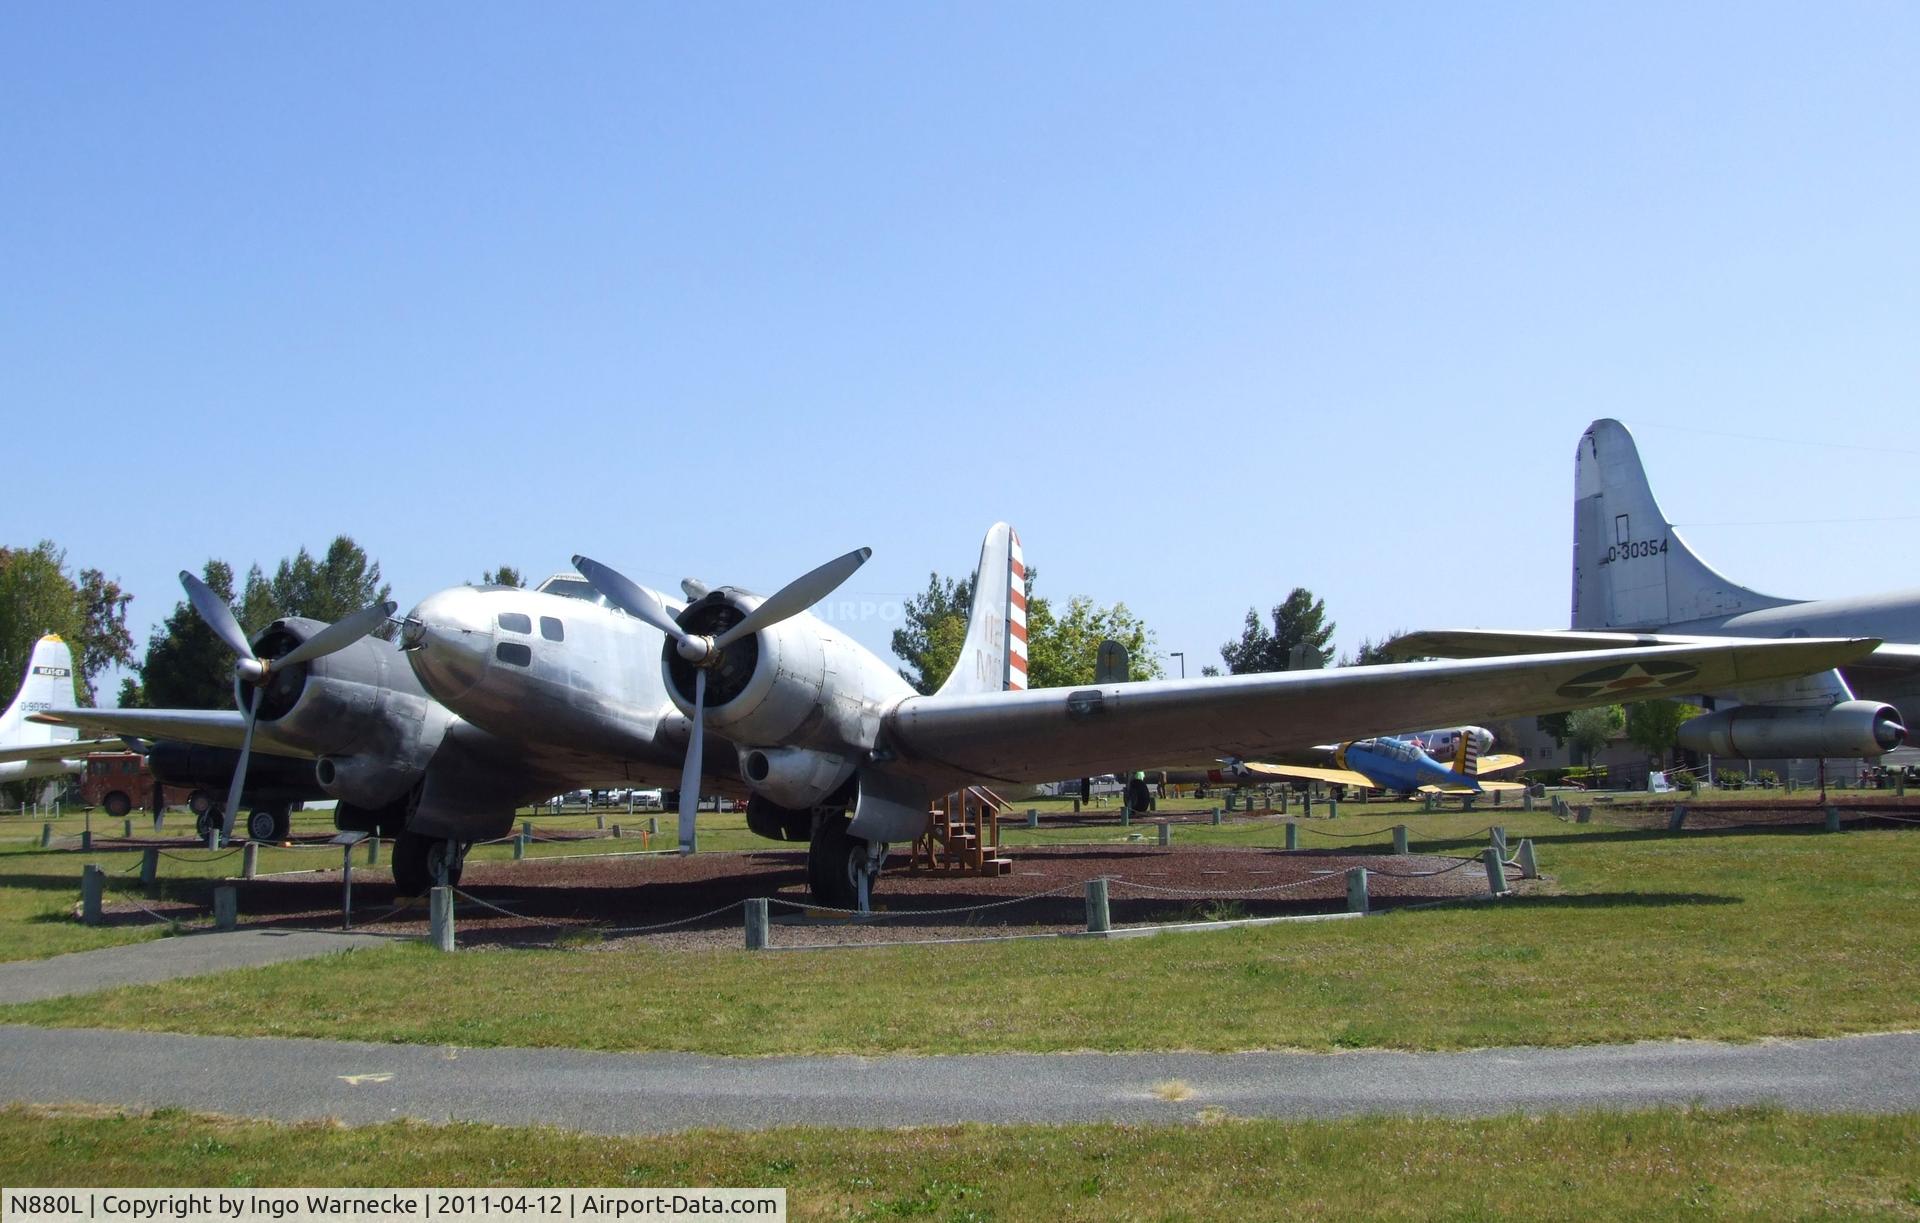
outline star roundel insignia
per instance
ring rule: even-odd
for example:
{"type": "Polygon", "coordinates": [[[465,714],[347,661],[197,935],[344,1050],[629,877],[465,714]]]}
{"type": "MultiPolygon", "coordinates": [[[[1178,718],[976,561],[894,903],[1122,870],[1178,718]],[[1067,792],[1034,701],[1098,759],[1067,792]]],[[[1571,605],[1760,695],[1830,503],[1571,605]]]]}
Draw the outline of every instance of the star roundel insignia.
{"type": "Polygon", "coordinates": [[[1617,664],[1588,671],[1557,688],[1558,695],[1571,699],[1583,699],[1615,695],[1634,695],[1679,687],[1697,676],[1698,668],[1692,664],[1659,660],[1617,664]]]}

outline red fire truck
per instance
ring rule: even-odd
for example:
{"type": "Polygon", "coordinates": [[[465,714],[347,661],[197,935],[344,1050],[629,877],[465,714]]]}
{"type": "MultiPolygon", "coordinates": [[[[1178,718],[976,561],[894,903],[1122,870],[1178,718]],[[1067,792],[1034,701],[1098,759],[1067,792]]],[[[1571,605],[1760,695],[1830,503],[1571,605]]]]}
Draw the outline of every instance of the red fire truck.
{"type": "Polygon", "coordinates": [[[160,788],[164,805],[180,805],[188,803],[189,791],[181,787],[158,787],[142,756],[138,752],[91,752],[85,757],[86,768],[80,779],[79,794],[83,805],[101,807],[109,816],[122,817],[137,809],[156,810],[155,791],[160,788]]]}

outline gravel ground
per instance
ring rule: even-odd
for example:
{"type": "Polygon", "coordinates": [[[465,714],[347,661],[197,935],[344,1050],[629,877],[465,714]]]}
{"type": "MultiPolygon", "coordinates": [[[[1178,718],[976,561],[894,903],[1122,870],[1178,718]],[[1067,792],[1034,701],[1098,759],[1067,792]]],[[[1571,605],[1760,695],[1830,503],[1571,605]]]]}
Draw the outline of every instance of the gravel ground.
{"type": "MultiPolygon", "coordinates": [[[[1084,884],[1108,876],[1114,926],[1344,911],[1348,868],[1367,867],[1371,902],[1377,908],[1485,894],[1488,883],[1478,858],[1380,854],[1377,838],[1363,852],[1124,845],[1019,848],[1008,875],[990,878],[909,873],[904,854],[895,854],[874,896],[876,915],[860,920],[809,908],[804,851],[554,857],[468,865],[456,911],[460,941],[467,947],[549,945],[604,949],[640,942],[663,947],[739,947],[743,943],[741,900],[770,897],[775,946],[846,944],[1066,932],[1085,929],[1084,884]]],[[[338,867],[235,882],[243,926],[339,928],[342,882],[338,867]]],[[[394,909],[396,902],[387,868],[356,865],[353,871],[355,930],[425,935],[425,908],[394,909]]],[[[175,880],[168,901],[113,899],[106,905],[109,922],[202,921],[210,908],[212,882],[175,880]]]]}

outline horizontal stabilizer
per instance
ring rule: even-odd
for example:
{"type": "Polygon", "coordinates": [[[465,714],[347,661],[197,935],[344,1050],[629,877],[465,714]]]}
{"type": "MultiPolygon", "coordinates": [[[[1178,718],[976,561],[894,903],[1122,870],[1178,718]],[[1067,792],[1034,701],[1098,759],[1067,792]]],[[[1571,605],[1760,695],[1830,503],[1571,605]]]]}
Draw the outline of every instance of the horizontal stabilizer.
{"type": "Polygon", "coordinates": [[[0,763],[31,761],[79,759],[91,752],[124,750],[124,742],[118,738],[85,740],[65,740],[52,743],[0,745],[0,763]]]}
{"type": "MultiPolygon", "coordinates": [[[[1498,792],[1507,793],[1523,791],[1527,788],[1526,784],[1517,782],[1489,781],[1481,781],[1478,786],[1482,792],[1498,792]]],[[[1420,786],[1420,792],[1432,794],[1451,793],[1467,794],[1474,792],[1464,786],[1456,787],[1443,787],[1435,785],[1420,786]]]]}

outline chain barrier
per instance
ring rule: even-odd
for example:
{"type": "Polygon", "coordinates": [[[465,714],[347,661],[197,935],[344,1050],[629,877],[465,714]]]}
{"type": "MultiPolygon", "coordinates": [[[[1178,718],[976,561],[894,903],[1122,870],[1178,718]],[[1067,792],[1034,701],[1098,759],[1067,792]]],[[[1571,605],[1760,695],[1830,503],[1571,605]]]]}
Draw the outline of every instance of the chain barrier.
{"type": "Polygon", "coordinates": [[[689,924],[713,917],[744,905],[746,901],[735,901],[703,914],[656,924],[642,926],[607,928],[595,928],[599,934],[624,934],[641,933],[689,924]]]}
{"type": "Polygon", "coordinates": [[[876,919],[886,919],[896,917],[916,917],[939,916],[1001,908],[1037,899],[1078,892],[1085,884],[1076,882],[1043,891],[976,905],[939,909],[889,910],[864,913],[860,911],[813,904],[780,897],[768,897],[769,904],[778,904],[806,911],[876,919]]]}
{"type": "Polygon", "coordinates": [[[572,928],[568,924],[518,913],[487,901],[459,889],[453,889],[453,894],[461,899],[509,917],[546,926],[565,929],[572,928]]]}
{"type": "MultiPolygon", "coordinates": [[[[1414,879],[1429,878],[1447,874],[1481,862],[1479,858],[1456,859],[1453,866],[1425,872],[1398,872],[1368,867],[1369,875],[1378,875],[1386,878],[1403,879],[1414,879]]],[[[1513,867],[1515,863],[1505,860],[1502,866],[1513,867]]]]}
{"type": "Polygon", "coordinates": [[[1192,889],[1146,884],[1128,880],[1122,877],[1107,877],[1110,886],[1116,884],[1126,888],[1162,894],[1193,898],[1264,895],[1328,882],[1339,883],[1343,878],[1338,874],[1328,874],[1260,888],[1226,889],[1192,889]]]}
{"type": "Polygon", "coordinates": [[[192,863],[209,863],[216,862],[243,852],[243,847],[216,853],[214,857],[202,858],[192,858],[162,850],[156,850],[158,856],[171,860],[192,863]]]}

